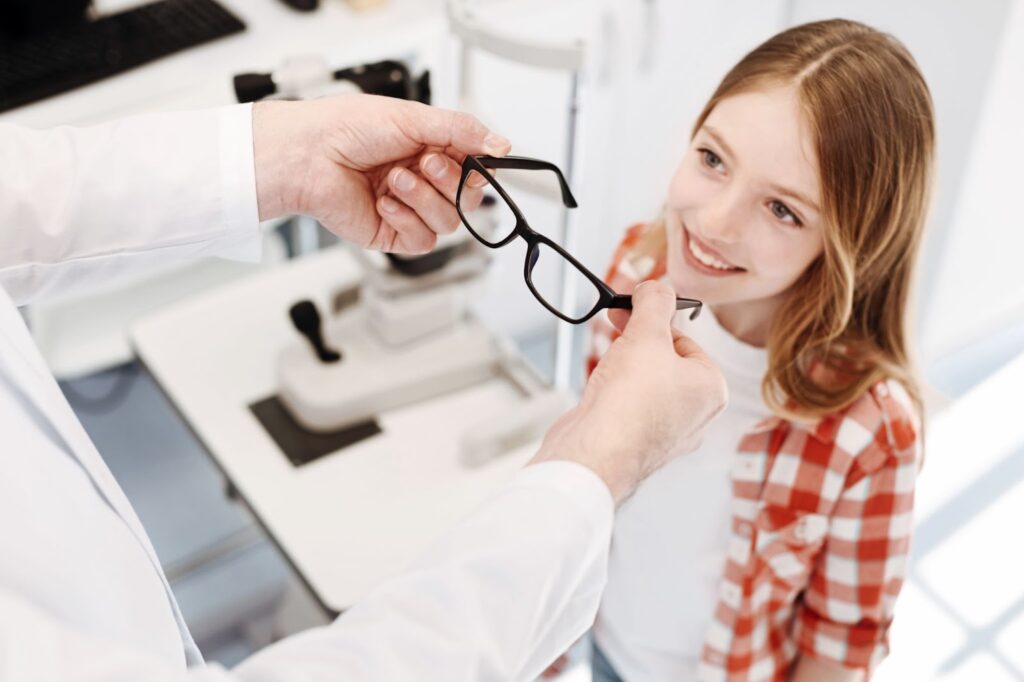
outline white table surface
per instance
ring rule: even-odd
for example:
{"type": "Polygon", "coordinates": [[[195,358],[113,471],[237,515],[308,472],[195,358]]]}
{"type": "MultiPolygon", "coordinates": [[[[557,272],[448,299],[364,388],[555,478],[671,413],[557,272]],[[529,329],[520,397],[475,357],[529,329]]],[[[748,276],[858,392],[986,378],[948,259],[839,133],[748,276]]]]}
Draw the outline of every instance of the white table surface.
{"type": "Polygon", "coordinates": [[[289,305],[302,298],[313,298],[324,312],[329,291],[355,281],[358,271],[352,256],[338,247],[277,266],[168,307],[138,321],[130,333],[138,355],[220,467],[323,606],[338,612],[349,606],[379,582],[399,572],[437,536],[495,492],[528,460],[537,445],[516,450],[474,470],[461,465],[458,454],[459,427],[521,399],[511,386],[499,379],[426,403],[380,415],[382,434],[300,467],[293,467],[247,406],[276,393],[275,360],[279,350],[299,338],[286,317],[289,305]]]}
{"type": "MultiPolygon", "coordinates": [[[[341,0],[321,0],[320,9],[307,13],[293,11],[280,0],[217,0],[247,25],[243,32],[184,50],[133,70],[66,93],[0,114],[1,121],[42,128],[65,124],[86,125],[143,112],[202,108],[235,103],[232,76],[246,72],[271,72],[287,58],[305,55],[320,55],[334,69],[382,59],[413,58],[423,67],[434,66],[442,50],[447,28],[443,0],[388,0],[379,7],[363,11],[354,10],[341,0]]],[[[139,4],[144,0],[96,0],[96,9],[105,14],[139,4]]]]}

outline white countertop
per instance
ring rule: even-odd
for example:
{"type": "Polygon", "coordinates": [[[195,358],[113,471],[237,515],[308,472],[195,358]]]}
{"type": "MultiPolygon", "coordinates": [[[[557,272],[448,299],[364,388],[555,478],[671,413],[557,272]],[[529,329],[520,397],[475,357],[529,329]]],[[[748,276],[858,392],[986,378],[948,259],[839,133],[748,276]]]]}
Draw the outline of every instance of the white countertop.
{"type": "Polygon", "coordinates": [[[326,608],[342,611],[384,579],[401,571],[428,543],[498,489],[533,453],[535,445],[516,450],[475,469],[461,464],[457,448],[461,426],[523,398],[508,383],[498,379],[421,404],[381,415],[378,421],[384,433],[300,467],[293,467],[247,406],[276,393],[275,360],[281,349],[299,338],[287,319],[288,306],[300,298],[312,298],[325,311],[327,292],[352,282],[358,275],[353,258],[342,249],[331,249],[251,275],[143,318],[131,330],[137,354],[285,555],[326,608]]]}

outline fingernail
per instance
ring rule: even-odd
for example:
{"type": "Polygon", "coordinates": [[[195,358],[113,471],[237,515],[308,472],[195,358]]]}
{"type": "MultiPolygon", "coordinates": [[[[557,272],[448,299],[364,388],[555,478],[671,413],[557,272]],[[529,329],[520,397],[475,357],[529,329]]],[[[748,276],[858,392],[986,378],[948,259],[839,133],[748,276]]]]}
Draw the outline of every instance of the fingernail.
{"type": "Polygon", "coordinates": [[[381,210],[387,213],[392,214],[396,213],[398,209],[398,203],[389,197],[385,196],[380,200],[381,210]]]}
{"type": "Polygon", "coordinates": [[[490,183],[488,181],[484,176],[476,172],[472,172],[468,177],[466,183],[469,186],[476,188],[482,187],[490,183]]]}
{"type": "Polygon", "coordinates": [[[415,179],[412,173],[404,169],[398,169],[392,179],[394,186],[399,190],[404,192],[412,190],[415,185],[415,179]]]}
{"type": "Polygon", "coordinates": [[[509,140],[504,137],[491,132],[484,140],[484,144],[485,150],[490,154],[503,154],[508,151],[510,144],[509,140]]]}
{"type": "Polygon", "coordinates": [[[424,171],[435,178],[439,178],[443,176],[447,168],[447,165],[439,154],[431,154],[423,159],[423,167],[424,171]]]}

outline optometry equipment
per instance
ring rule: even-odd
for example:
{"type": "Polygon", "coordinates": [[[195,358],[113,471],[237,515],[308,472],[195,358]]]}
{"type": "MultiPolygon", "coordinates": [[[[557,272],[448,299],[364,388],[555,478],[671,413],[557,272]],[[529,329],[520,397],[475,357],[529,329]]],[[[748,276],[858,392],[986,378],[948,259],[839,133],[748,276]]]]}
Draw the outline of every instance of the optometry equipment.
{"type": "Polygon", "coordinates": [[[270,73],[244,73],[234,76],[233,83],[238,102],[252,102],[262,99],[312,99],[331,95],[361,92],[430,103],[430,75],[428,70],[415,77],[406,62],[392,59],[335,69],[331,68],[322,56],[310,54],[293,56],[283,61],[280,66],[270,73]]]}
{"type": "Polygon", "coordinates": [[[440,239],[437,248],[426,256],[406,258],[352,249],[366,274],[360,286],[335,292],[331,312],[322,320],[310,301],[299,302],[291,310],[292,322],[303,336],[281,351],[278,362],[279,399],[294,419],[307,430],[318,433],[332,433],[364,423],[386,413],[499,377],[510,383],[519,397],[511,407],[477,422],[444,426],[460,430],[462,459],[465,465],[476,465],[539,438],[572,401],[567,393],[548,388],[510,344],[493,336],[471,313],[468,306],[490,260],[489,252],[468,234],[462,231],[440,239]]]}

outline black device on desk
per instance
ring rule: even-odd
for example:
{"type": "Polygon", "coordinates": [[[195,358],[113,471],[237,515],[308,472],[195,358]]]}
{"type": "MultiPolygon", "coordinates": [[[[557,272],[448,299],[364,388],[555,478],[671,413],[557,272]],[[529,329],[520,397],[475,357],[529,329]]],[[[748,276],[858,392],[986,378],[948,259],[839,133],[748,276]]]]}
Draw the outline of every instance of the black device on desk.
{"type": "Polygon", "coordinates": [[[305,12],[312,11],[318,8],[319,4],[319,0],[282,0],[284,3],[293,9],[305,12]]]}
{"type": "Polygon", "coordinates": [[[244,30],[244,24],[214,0],[161,0],[91,20],[87,18],[88,0],[0,0],[0,111],[11,109],[97,81],[185,49],[244,30]]]}
{"type": "MultiPolygon", "coordinates": [[[[425,71],[418,77],[414,77],[405,63],[397,60],[384,60],[335,70],[324,67],[326,79],[337,81],[350,81],[365,93],[429,103],[431,98],[431,88],[429,71],[425,71]]],[[[234,88],[239,102],[252,102],[279,94],[282,89],[289,90],[289,71],[285,68],[273,73],[245,73],[234,76],[234,88]]]]}

